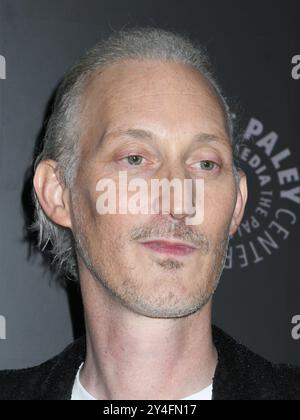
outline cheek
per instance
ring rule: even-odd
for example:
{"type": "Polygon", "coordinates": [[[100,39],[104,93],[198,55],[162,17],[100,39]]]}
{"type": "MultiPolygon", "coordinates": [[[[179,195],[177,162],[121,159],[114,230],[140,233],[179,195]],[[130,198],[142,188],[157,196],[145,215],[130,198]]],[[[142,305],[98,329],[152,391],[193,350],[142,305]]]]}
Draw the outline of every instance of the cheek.
{"type": "Polygon", "coordinates": [[[131,221],[129,216],[121,215],[96,215],[95,223],[90,231],[93,238],[93,241],[95,244],[98,240],[99,247],[104,248],[105,253],[109,252],[113,254],[121,256],[123,254],[125,255],[128,251],[128,246],[130,245],[128,237],[130,228],[134,221],[131,221]]]}
{"type": "Polygon", "coordinates": [[[97,227],[97,230],[101,230],[102,234],[108,239],[115,242],[116,247],[119,241],[123,241],[128,229],[128,226],[125,219],[123,219],[127,216],[113,215],[97,215],[96,223],[97,227]]]}
{"type": "Polygon", "coordinates": [[[235,206],[236,198],[236,194],[235,189],[233,184],[225,187],[215,187],[211,188],[207,187],[205,191],[205,204],[204,223],[203,225],[207,231],[211,233],[215,232],[216,235],[221,234],[228,228],[231,222],[233,215],[235,206]]]}
{"type": "Polygon", "coordinates": [[[139,259],[139,255],[134,245],[130,240],[129,236],[130,230],[134,227],[134,223],[137,223],[136,216],[132,217],[125,215],[108,215],[104,216],[98,216],[96,223],[90,231],[90,251],[95,261],[101,262],[104,267],[112,272],[117,276],[124,270],[128,270],[128,267],[135,268],[139,259]]]}

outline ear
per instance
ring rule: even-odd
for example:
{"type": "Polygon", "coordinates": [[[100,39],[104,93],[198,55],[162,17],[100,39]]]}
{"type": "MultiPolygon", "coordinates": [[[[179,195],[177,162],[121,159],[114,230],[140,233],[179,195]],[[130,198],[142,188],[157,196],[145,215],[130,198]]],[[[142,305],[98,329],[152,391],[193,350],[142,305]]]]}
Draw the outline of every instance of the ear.
{"type": "Polygon", "coordinates": [[[36,170],[33,182],[35,191],[40,204],[48,218],[57,224],[66,227],[71,228],[71,223],[69,199],[69,190],[64,186],[59,178],[59,174],[57,168],[57,162],[50,160],[45,160],[40,162],[36,170]]]}
{"type": "Polygon", "coordinates": [[[242,221],[244,214],[248,196],[247,178],[245,172],[241,170],[239,170],[239,181],[237,197],[236,204],[233,217],[232,220],[230,230],[230,235],[233,236],[237,231],[242,221]]]}

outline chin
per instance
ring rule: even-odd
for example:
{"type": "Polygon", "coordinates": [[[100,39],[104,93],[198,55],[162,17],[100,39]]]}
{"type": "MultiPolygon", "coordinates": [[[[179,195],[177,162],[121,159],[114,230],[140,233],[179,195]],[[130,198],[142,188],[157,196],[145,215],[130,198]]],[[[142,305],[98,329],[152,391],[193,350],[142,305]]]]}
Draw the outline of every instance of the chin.
{"type": "Polygon", "coordinates": [[[145,317],[159,319],[175,319],[184,318],[190,316],[199,311],[205,306],[205,303],[198,303],[194,305],[190,305],[186,307],[183,306],[177,307],[168,306],[164,307],[158,307],[150,305],[141,305],[137,307],[133,308],[133,312],[145,317]]]}
{"type": "Polygon", "coordinates": [[[211,293],[199,293],[199,290],[189,290],[188,295],[186,287],[182,287],[182,283],[174,287],[154,287],[151,292],[148,290],[141,295],[131,294],[129,299],[123,299],[123,302],[129,309],[137,314],[151,318],[172,319],[187,317],[201,310],[207,304],[211,297],[211,293]],[[137,298],[132,299],[133,295],[137,298]],[[195,296],[199,296],[196,299],[195,296]]]}

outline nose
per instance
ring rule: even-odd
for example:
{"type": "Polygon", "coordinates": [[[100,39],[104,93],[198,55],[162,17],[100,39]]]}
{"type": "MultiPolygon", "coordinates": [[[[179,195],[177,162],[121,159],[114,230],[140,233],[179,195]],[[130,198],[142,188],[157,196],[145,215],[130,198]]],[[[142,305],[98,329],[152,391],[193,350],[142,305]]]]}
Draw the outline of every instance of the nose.
{"type": "Polygon", "coordinates": [[[195,195],[193,185],[193,180],[187,172],[182,164],[177,163],[159,172],[157,178],[162,186],[166,182],[166,189],[160,187],[159,194],[159,208],[162,214],[170,216],[173,220],[182,221],[187,217],[192,217],[195,213],[195,195]]]}

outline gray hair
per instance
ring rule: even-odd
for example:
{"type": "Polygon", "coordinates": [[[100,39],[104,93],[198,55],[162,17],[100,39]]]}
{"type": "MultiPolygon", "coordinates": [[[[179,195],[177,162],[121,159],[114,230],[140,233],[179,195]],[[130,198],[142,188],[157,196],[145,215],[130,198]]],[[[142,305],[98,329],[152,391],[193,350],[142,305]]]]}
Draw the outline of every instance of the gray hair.
{"type": "MultiPolygon", "coordinates": [[[[215,91],[223,108],[228,132],[233,144],[235,163],[238,153],[233,137],[233,121],[228,104],[212,72],[210,63],[205,50],[185,36],[154,28],[138,28],[114,33],[109,38],[102,40],[84,54],[81,58],[66,74],[57,90],[51,115],[47,124],[41,152],[34,163],[35,171],[40,161],[50,159],[56,161],[59,175],[64,185],[71,187],[75,177],[80,154],[80,111],[81,99],[86,85],[91,75],[99,72],[114,63],[130,59],[137,60],[153,59],[163,61],[172,61],[194,67],[205,76],[215,91]]],[[[32,228],[38,234],[38,244],[41,250],[49,252],[53,262],[58,269],[70,278],[78,279],[78,270],[73,235],[71,231],[52,222],[44,212],[34,190],[33,192],[35,207],[35,221],[32,228]]]]}

